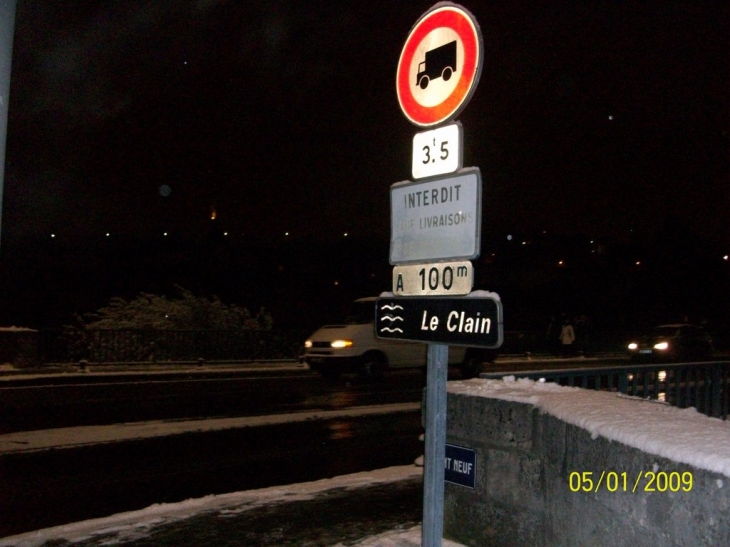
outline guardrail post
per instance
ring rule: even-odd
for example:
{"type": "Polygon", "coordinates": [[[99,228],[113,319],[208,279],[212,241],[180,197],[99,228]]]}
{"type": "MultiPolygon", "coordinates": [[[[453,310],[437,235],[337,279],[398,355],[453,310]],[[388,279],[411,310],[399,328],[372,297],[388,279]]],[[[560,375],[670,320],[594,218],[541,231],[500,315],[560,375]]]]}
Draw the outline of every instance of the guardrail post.
{"type": "Polygon", "coordinates": [[[712,365],[710,370],[711,382],[710,388],[711,392],[711,408],[708,414],[713,417],[724,418],[722,410],[722,388],[723,390],[719,365],[712,365]]]}
{"type": "Polygon", "coordinates": [[[623,370],[618,372],[618,383],[617,387],[619,392],[624,394],[628,394],[628,372],[625,370],[623,370]]]}

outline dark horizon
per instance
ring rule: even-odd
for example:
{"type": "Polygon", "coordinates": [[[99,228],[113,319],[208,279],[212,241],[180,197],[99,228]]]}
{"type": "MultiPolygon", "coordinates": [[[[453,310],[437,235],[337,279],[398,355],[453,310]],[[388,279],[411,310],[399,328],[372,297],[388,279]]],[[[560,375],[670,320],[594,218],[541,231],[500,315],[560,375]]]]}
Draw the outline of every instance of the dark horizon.
{"type": "MultiPolygon", "coordinates": [[[[218,0],[194,3],[163,1],[118,9],[103,4],[78,6],[22,0],[18,3],[11,84],[2,240],[13,243],[50,236],[94,239],[107,233],[146,238],[168,231],[192,234],[213,215],[232,232],[263,239],[288,233],[327,240],[345,232],[360,236],[388,234],[388,187],[410,177],[411,140],[416,131],[399,110],[395,89],[396,63],[409,29],[432,2],[416,2],[406,7],[375,1],[331,8],[312,1],[251,5],[218,0]]],[[[618,237],[632,229],[651,233],[667,215],[677,214],[703,236],[730,246],[728,155],[728,5],[714,2],[573,3],[550,7],[521,2],[497,5],[481,0],[464,5],[477,17],[484,39],[484,69],[474,97],[459,117],[464,127],[464,166],[479,166],[484,180],[484,227],[489,231],[505,225],[516,231],[584,232],[592,236],[618,237]]]]}
{"type": "MultiPolygon", "coordinates": [[[[287,317],[286,302],[300,292],[303,313],[320,298],[344,299],[364,290],[388,290],[389,186],[410,178],[411,141],[418,128],[409,124],[399,108],[395,88],[396,63],[411,26],[434,2],[420,1],[405,6],[374,0],[332,8],[320,2],[283,0],[264,5],[217,0],[141,3],[124,6],[18,1],[10,95],[2,231],[2,322],[39,325],[63,323],[64,312],[91,312],[111,297],[172,290],[173,284],[247,305],[246,298],[271,302],[287,317]],[[268,287],[260,291],[235,277],[252,271],[268,287]],[[311,250],[278,265],[292,247],[311,250]],[[309,302],[307,283],[325,286],[309,302]],[[347,248],[348,262],[325,250],[347,248]],[[280,266],[305,273],[277,277],[280,266]],[[333,288],[336,274],[352,293],[333,288]],[[339,272],[346,262],[353,271],[348,278],[339,272]],[[260,249],[237,257],[232,249],[260,249]]],[[[546,239],[600,242],[611,253],[661,256],[655,245],[678,263],[656,260],[650,269],[653,284],[674,291],[632,303],[641,316],[677,308],[717,307],[727,295],[730,230],[728,48],[730,5],[716,2],[572,2],[558,6],[474,1],[465,5],[478,20],[484,40],[484,67],[475,95],[458,118],[464,129],[464,167],[477,166],[483,176],[481,257],[474,264],[483,289],[506,291],[516,306],[506,305],[506,319],[518,320],[596,299],[597,284],[574,284],[584,295],[560,288],[564,304],[545,293],[556,279],[551,254],[512,258],[522,287],[489,261],[493,248],[546,239]],[[692,241],[700,250],[673,248],[663,234],[674,223],[674,242],[692,241]],[[688,262],[706,255],[707,273],[688,262]]],[[[602,269],[606,294],[613,292],[610,271],[629,285],[637,281],[621,267],[602,269]]],[[[632,287],[615,293],[634,298],[632,287]]]]}

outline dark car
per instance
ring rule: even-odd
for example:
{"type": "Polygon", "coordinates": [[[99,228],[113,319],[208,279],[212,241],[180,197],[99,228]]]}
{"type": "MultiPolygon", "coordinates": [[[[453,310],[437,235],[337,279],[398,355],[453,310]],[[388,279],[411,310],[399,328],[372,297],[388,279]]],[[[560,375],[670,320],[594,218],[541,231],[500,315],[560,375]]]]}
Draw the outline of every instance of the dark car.
{"type": "Polygon", "coordinates": [[[632,361],[690,361],[707,359],[712,355],[713,349],[712,340],[706,331],[700,326],[681,323],[683,324],[669,324],[656,327],[648,334],[632,340],[628,345],[628,350],[632,361]]]}

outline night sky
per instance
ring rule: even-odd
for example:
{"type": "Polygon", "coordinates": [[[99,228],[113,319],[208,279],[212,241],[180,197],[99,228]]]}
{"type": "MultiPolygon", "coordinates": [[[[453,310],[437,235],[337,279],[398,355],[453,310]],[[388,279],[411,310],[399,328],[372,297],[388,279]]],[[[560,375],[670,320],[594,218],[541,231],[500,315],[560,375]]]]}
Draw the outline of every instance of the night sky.
{"type": "MultiPolygon", "coordinates": [[[[144,239],[166,232],[188,236],[215,225],[233,237],[274,240],[285,236],[324,240],[350,235],[387,237],[389,232],[389,186],[410,177],[412,127],[400,111],[395,90],[396,63],[411,26],[434,2],[276,0],[265,2],[155,0],[130,2],[18,0],[12,73],[2,234],[2,244],[19,245],[51,237],[84,244],[111,235],[144,239]]],[[[482,27],[485,62],[476,94],[459,117],[465,132],[464,166],[479,166],[484,179],[484,230],[527,232],[546,231],[622,237],[631,230],[650,234],[672,213],[698,233],[722,245],[730,244],[728,157],[728,2],[701,1],[464,2],[482,27]]]]}

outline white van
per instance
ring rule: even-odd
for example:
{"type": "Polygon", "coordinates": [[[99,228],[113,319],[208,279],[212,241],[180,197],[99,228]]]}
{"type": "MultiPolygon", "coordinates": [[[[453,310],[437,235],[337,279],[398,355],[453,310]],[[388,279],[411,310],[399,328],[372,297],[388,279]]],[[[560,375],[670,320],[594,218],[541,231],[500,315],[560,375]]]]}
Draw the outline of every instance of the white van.
{"type": "MultiPolygon", "coordinates": [[[[421,343],[380,339],[375,336],[374,322],[375,316],[375,297],[357,299],[353,304],[347,316],[341,324],[323,326],[305,341],[303,359],[310,368],[318,372],[326,379],[336,379],[340,374],[356,372],[371,377],[378,376],[388,369],[426,367],[427,344],[421,343]]],[[[460,366],[465,376],[472,377],[481,372],[482,364],[485,360],[492,360],[496,351],[456,346],[449,346],[449,365],[460,366]]]]}

